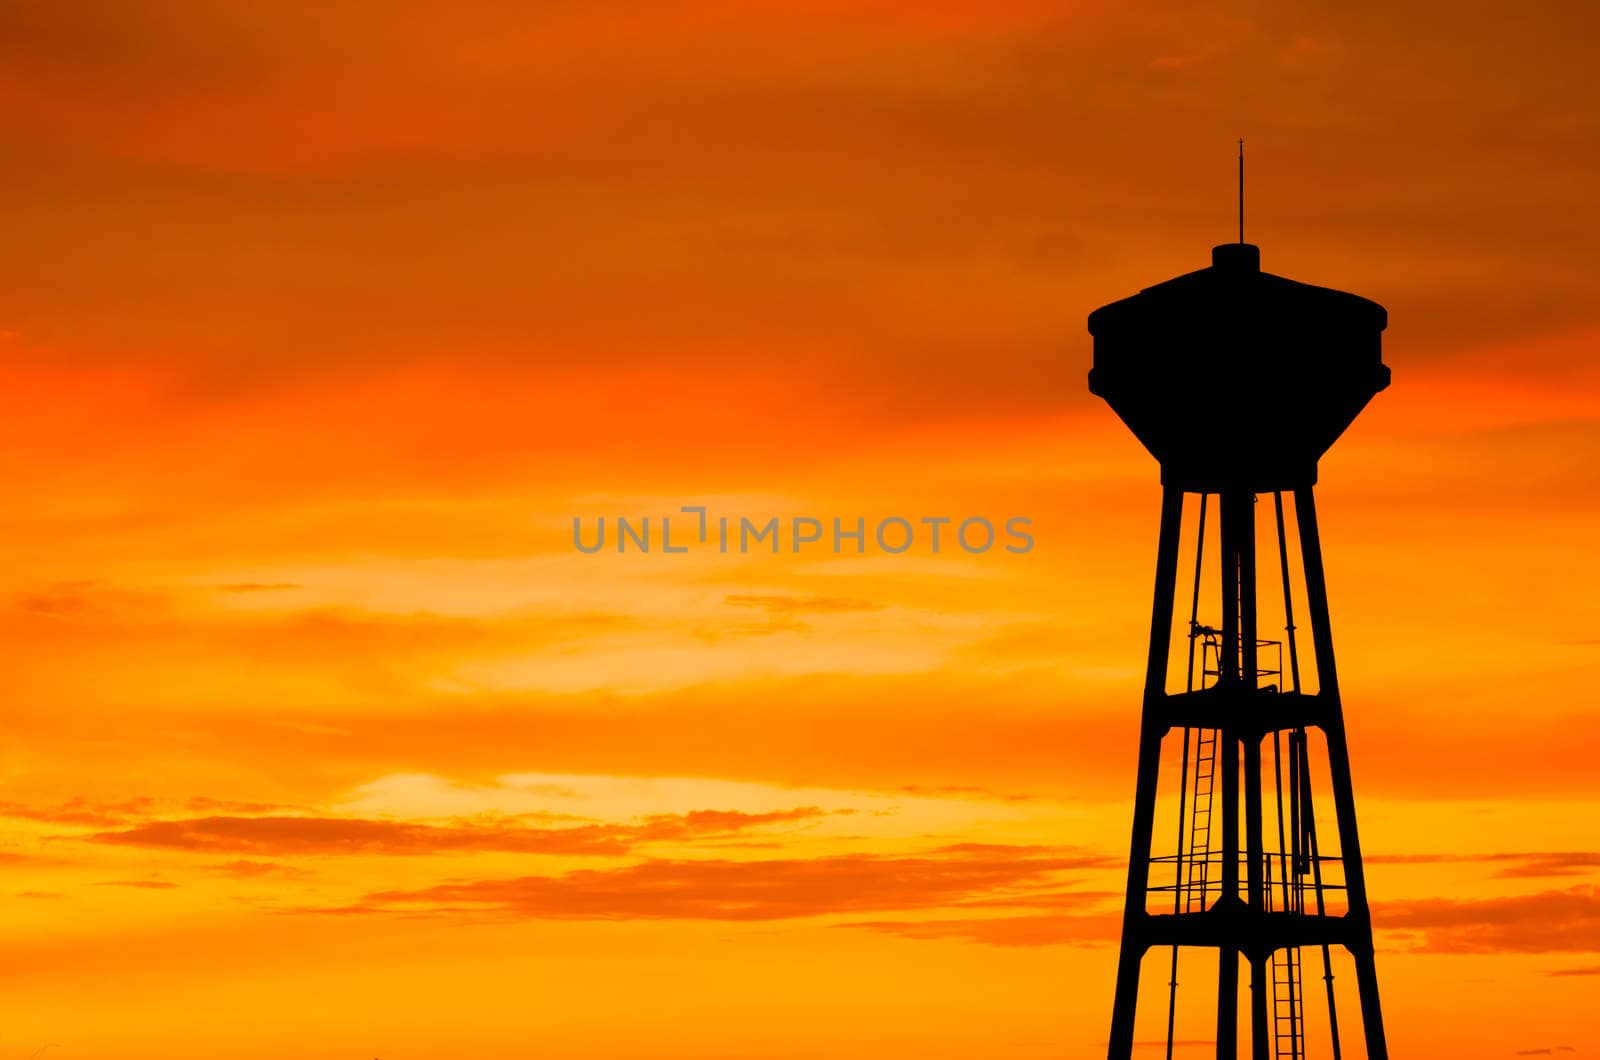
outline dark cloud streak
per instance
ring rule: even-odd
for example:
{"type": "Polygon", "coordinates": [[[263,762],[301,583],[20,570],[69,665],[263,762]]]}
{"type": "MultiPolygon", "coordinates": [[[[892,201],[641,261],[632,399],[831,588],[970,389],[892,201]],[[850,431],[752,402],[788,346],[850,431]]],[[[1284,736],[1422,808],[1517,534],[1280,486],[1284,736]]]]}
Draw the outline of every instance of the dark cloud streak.
{"type": "Polygon", "coordinates": [[[680,815],[656,815],[629,824],[594,824],[560,828],[527,827],[514,819],[460,820],[445,824],[377,819],[298,816],[219,816],[146,822],[127,829],[97,833],[83,838],[103,844],[187,851],[255,855],[420,855],[491,852],[560,855],[623,856],[642,843],[690,841],[700,837],[729,835],[753,828],[797,823],[827,815],[813,806],[759,814],[730,811],[695,811],[680,815]]]}

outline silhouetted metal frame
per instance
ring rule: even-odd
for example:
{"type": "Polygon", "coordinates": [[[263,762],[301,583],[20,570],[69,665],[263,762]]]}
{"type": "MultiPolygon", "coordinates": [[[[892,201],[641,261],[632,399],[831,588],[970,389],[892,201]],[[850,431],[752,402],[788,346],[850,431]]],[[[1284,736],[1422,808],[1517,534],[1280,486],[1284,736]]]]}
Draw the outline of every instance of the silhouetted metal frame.
{"type": "MultiPolygon", "coordinates": [[[[1257,648],[1255,493],[1241,490],[1221,493],[1219,508],[1223,625],[1219,683],[1210,690],[1169,697],[1166,688],[1171,643],[1184,489],[1166,485],[1163,495],[1125,904],[1108,1057],[1127,1060],[1132,1054],[1141,961],[1154,944],[1215,946],[1219,952],[1216,1047],[1219,1060],[1237,1056],[1238,967],[1241,956],[1251,962],[1251,1060],[1267,1060],[1270,1038],[1267,1008],[1271,953],[1287,945],[1343,945],[1354,957],[1368,1060],[1388,1060],[1377,984],[1370,915],[1357,830],[1349,760],[1335,667],[1325,577],[1311,486],[1293,489],[1318,682],[1317,694],[1305,697],[1298,689],[1298,665],[1290,648],[1296,688],[1274,704],[1273,721],[1264,720],[1257,648]],[[1223,816],[1221,891],[1216,903],[1202,914],[1152,915],[1147,911],[1162,740],[1171,727],[1216,727],[1223,816]],[[1294,910],[1293,927],[1267,912],[1261,746],[1266,734],[1291,730],[1292,797],[1304,808],[1292,811],[1296,861],[1300,856],[1300,814],[1305,813],[1306,850],[1316,877],[1317,916],[1294,910]],[[1348,907],[1343,917],[1325,915],[1302,730],[1313,725],[1325,732],[1348,907]],[[1245,887],[1240,894],[1240,766],[1245,782],[1245,887]],[[1195,697],[1209,694],[1215,703],[1205,707],[1195,697]],[[1240,931],[1239,913],[1251,928],[1240,931]]],[[[1169,1001],[1168,1032],[1172,1037],[1174,1011],[1169,1001]]],[[[1335,1022],[1329,969],[1330,1023],[1335,1022]]],[[[1286,560],[1280,520],[1280,564],[1286,560]]]]}

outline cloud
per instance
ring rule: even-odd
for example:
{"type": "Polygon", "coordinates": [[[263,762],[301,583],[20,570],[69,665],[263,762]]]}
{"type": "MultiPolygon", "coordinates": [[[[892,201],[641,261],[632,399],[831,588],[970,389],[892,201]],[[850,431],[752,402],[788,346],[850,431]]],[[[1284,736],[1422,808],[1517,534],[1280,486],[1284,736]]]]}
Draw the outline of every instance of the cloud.
{"type": "Polygon", "coordinates": [[[197,655],[214,665],[251,667],[269,663],[281,675],[293,670],[358,674],[369,684],[388,674],[406,688],[414,688],[419,674],[432,675],[467,657],[517,655],[635,629],[638,619],[618,612],[523,611],[488,614],[440,614],[426,609],[382,610],[352,606],[324,605],[284,610],[218,610],[201,594],[130,590],[88,582],[72,582],[0,599],[0,629],[13,660],[36,660],[41,648],[57,661],[89,659],[127,668],[129,655],[137,659],[136,679],[147,679],[150,668],[189,668],[197,655]]]}
{"type": "MultiPolygon", "coordinates": [[[[159,815],[160,805],[156,799],[146,796],[107,801],[78,796],[50,806],[32,806],[17,802],[0,802],[0,817],[50,824],[105,828],[127,825],[132,822],[149,820],[159,815]]],[[[221,812],[239,814],[265,814],[293,809],[276,803],[220,799],[206,796],[194,796],[182,803],[186,809],[195,812],[221,812]]]]}
{"type": "Polygon", "coordinates": [[[1412,949],[1418,952],[1465,954],[1516,953],[1600,952],[1600,891],[1593,887],[1576,887],[1568,890],[1483,899],[1430,899],[1384,903],[1374,910],[1374,925],[1385,932],[1400,931],[1413,938],[1412,949]]]}
{"type": "Polygon", "coordinates": [[[865,613],[881,610],[883,605],[855,598],[823,596],[800,596],[765,594],[729,594],[724,597],[724,603],[733,607],[757,609],[763,613],[764,622],[730,629],[707,629],[700,634],[705,638],[712,641],[722,635],[743,636],[767,636],[782,633],[810,633],[814,627],[803,618],[825,615],[843,615],[865,613]]]}
{"type": "Polygon", "coordinates": [[[911,939],[936,940],[954,940],[1008,947],[1032,947],[1058,945],[1100,946],[1116,941],[1119,935],[1121,920],[1120,911],[1101,915],[1044,915],[988,918],[875,921],[851,922],[840,926],[864,929],[911,939]]]}
{"type": "Polygon", "coordinates": [[[1152,71],[1179,71],[1195,66],[1206,61],[1207,56],[1196,54],[1170,54],[1158,56],[1148,61],[1147,68],[1152,71]]]}
{"type": "Polygon", "coordinates": [[[1000,792],[974,785],[912,785],[901,785],[898,790],[918,797],[957,798],[980,800],[992,800],[1006,802],[1024,802],[1035,798],[1029,794],[1000,792]]]}
{"type": "Polygon", "coordinates": [[[724,602],[732,606],[753,607],[776,613],[793,614],[801,613],[810,614],[864,612],[881,610],[883,605],[857,598],[822,596],[794,596],[759,594],[729,594],[724,597],[724,602]]]}
{"type": "Polygon", "coordinates": [[[189,798],[185,804],[188,810],[195,812],[217,812],[237,814],[265,814],[295,809],[282,804],[252,801],[222,799],[206,796],[197,796],[189,798]]]}
{"type": "Polygon", "coordinates": [[[633,831],[638,842],[695,838],[696,836],[725,834],[763,825],[790,823],[827,816],[850,815],[856,811],[845,809],[824,811],[816,807],[802,807],[791,810],[760,813],[749,813],[736,811],[697,810],[682,814],[664,814],[647,816],[633,831]]]}
{"type": "Polygon", "coordinates": [[[1366,856],[1364,860],[1370,863],[1409,864],[1496,864],[1504,866],[1493,874],[1497,878],[1534,878],[1581,875],[1600,868],[1600,851],[1567,851],[1563,852],[1516,852],[1460,854],[1442,853],[1418,854],[1379,854],[1366,856]]]}
{"type": "Polygon", "coordinates": [[[250,817],[218,816],[148,822],[123,830],[98,833],[84,838],[106,844],[204,852],[261,855],[422,855],[452,853],[501,852],[537,854],[620,856],[642,843],[692,840],[697,837],[725,835],[757,827],[793,823],[823,816],[825,812],[813,806],[773,812],[697,811],[679,815],[655,815],[627,824],[596,824],[562,828],[527,827],[510,818],[464,819],[445,824],[347,817],[279,816],[250,817]]]}
{"type": "Polygon", "coordinates": [[[107,586],[90,579],[75,579],[55,582],[41,589],[9,596],[10,608],[23,616],[68,620],[93,620],[98,622],[121,620],[145,620],[167,609],[168,600],[162,594],[107,586]]]}
{"type": "Polygon", "coordinates": [[[538,829],[484,825],[441,826],[394,821],[353,818],[213,816],[193,819],[149,822],[123,831],[99,833],[88,838],[107,844],[209,852],[285,855],[326,854],[425,854],[492,851],[553,854],[625,854],[630,846],[609,827],[598,826],[563,829],[538,829]]]}
{"type": "Polygon", "coordinates": [[[101,827],[113,826],[148,816],[155,802],[146,796],[115,802],[97,802],[81,797],[76,797],[51,807],[33,807],[13,802],[0,803],[0,817],[54,824],[62,824],[101,827]]]}
{"type": "Polygon", "coordinates": [[[1600,868],[1600,852],[1588,851],[1556,852],[1493,855],[1478,860],[1497,862],[1512,862],[1494,875],[1503,878],[1533,878],[1557,876],[1583,875],[1600,868]]]}
{"type": "MultiPolygon", "coordinates": [[[[779,682],[750,678],[626,696],[597,692],[437,696],[408,711],[264,708],[247,712],[163,711],[156,718],[109,713],[103,723],[106,741],[165,756],[177,749],[170,733],[198,734],[180,744],[183,755],[213,757],[220,771],[235,761],[229,749],[245,745],[286,764],[314,763],[319,774],[351,787],[379,774],[417,772],[478,778],[526,772],[713,777],[794,786],[897,791],[905,786],[959,786],[1124,798],[1135,766],[1137,719],[1130,720],[1122,687],[1113,696],[1074,687],[1072,698],[1022,681],[940,672],[910,676],[802,675],[779,682]],[[973,702],[1006,702],[1006,711],[974,711],[973,702]],[[908,711],[914,711],[919,724],[907,726],[908,711]]],[[[43,712],[30,722],[53,739],[68,734],[65,723],[43,712]]]]}
{"type": "Polygon", "coordinates": [[[210,871],[219,875],[244,879],[278,876],[300,878],[311,874],[304,869],[276,863],[240,859],[206,866],[210,871]]]}
{"type": "Polygon", "coordinates": [[[659,919],[756,921],[838,914],[936,908],[976,900],[1025,905],[1056,884],[1062,871],[1103,865],[1106,859],[1053,848],[958,844],[911,856],[856,854],[816,858],[749,861],[705,860],[652,860],[618,868],[574,871],[560,875],[449,882],[420,890],[374,892],[352,906],[326,911],[417,913],[477,911],[540,919],[659,919]]]}

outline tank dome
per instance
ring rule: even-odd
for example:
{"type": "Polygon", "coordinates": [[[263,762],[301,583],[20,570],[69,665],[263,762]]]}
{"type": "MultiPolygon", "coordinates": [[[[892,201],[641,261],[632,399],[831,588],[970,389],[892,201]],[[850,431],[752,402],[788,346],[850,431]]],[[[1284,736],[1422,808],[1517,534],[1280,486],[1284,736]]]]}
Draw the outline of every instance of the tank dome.
{"type": "Polygon", "coordinates": [[[1095,347],[1088,389],[1105,400],[1161,464],[1164,484],[1194,491],[1290,489],[1315,483],[1317,461],[1391,377],[1381,358],[1381,336],[1388,319],[1383,306],[1354,294],[1306,284],[1261,271],[1259,247],[1236,242],[1213,248],[1212,266],[1179,276],[1097,309],[1087,319],[1095,347]]]}

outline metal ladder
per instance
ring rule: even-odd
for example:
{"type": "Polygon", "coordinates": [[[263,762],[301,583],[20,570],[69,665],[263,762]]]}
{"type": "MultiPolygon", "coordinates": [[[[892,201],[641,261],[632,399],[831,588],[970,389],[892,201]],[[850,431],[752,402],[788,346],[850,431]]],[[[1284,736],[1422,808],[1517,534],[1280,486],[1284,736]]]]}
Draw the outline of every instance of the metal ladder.
{"type": "MultiPolygon", "coordinates": [[[[1275,1060],[1304,1060],[1304,1008],[1301,950],[1300,946],[1290,946],[1272,951],[1269,960],[1269,972],[1272,983],[1272,1017],[1275,1060]]],[[[1285,911],[1302,914],[1304,901],[1303,868],[1295,856],[1287,869],[1289,876],[1276,885],[1282,887],[1285,911]]],[[[1276,889],[1273,878],[1273,854],[1263,856],[1265,909],[1269,913],[1274,911],[1276,889]]],[[[1280,851],[1277,857],[1284,858],[1285,852],[1280,851]]]]}
{"type": "Polygon", "coordinates": [[[1273,1023],[1276,1060],[1304,1060],[1303,1004],[1300,947],[1292,946],[1273,951],[1270,961],[1273,984],[1273,1023]]]}
{"type": "Polygon", "coordinates": [[[1216,729],[1198,729],[1197,733],[1193,782],[1189,852],[1184,892],[1184,912],[1203,912],[1207,908],[1210,861],[1210,834],[1217,737],[1216,729]]]}

